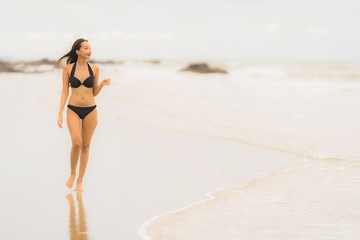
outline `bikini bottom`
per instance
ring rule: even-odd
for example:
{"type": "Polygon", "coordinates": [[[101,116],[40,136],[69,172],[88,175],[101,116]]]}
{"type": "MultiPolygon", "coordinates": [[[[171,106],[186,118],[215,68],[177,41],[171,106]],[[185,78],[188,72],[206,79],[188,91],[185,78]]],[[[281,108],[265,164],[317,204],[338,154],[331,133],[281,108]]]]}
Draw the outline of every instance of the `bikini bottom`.
{"type": "Polygon", "coordinates": [[[96,105],[88,107],[81,107],[70,105],[68,105],[68,108],[74,112],[78,115],[80,119],[83,119],[96,108],[96,105]]]}

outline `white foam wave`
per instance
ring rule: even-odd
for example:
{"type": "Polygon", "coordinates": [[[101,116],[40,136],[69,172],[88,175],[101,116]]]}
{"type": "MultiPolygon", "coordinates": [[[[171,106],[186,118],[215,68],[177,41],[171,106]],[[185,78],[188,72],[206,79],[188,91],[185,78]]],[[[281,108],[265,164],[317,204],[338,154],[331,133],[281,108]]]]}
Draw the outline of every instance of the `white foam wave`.
{"type": "Polygon", "coordinates": [[[159,216],[142,226],[139,235],[148,240],[177,239],[190,239],[194,240],[201,239],[252,239],[256,240],[269,239],[315,239],[319,240],[338,239],[356,239],[360,237],[359,224],[360,194],[354,193],[360,186],[360,179],[358,175],[360,168],[359,162],[346,162],[310,161],[303,162],[274,172],[262,178],[257,179],[241,186],[220,190],[216,192],[207,200],[192,205],[186,208],[167,214],[159,216]]]}

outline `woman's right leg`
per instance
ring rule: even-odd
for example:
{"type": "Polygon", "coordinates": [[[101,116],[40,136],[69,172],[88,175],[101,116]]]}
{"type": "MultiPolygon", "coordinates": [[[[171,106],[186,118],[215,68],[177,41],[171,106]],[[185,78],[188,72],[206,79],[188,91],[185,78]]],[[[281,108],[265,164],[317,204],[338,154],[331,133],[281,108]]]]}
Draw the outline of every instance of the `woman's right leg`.
{"type": "Polygon", "coordinates": [[[66,183],[67,187],[71,189],[73,185],[76,175],[76,169],[82,144],[81,129],[81,124],[79,116],[73,111],[69,109],[67,111],[67,126],[68,126],[72,141],[72,146],[70,154],[70,161],[71,171],[70,176],[67,182],[66,183]]]}

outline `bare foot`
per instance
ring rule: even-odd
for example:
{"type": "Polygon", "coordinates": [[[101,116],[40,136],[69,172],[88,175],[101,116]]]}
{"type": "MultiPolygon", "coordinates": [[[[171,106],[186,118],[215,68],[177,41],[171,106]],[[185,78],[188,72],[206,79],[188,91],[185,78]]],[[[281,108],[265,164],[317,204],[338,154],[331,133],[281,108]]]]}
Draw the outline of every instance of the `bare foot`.
{"type": "Polygon", "coordinates": [[[73,196],[71,193],[66,195],[66,200],[67,198],[68,202],[73,203],[74,201],[73,196]]]}
{"type": "Polygon", "coordinates": [[[69,178],[66,183],[67,188],[72,189],[73,185],[76,175],[75,174],[71,174],[69,178]]]}
{"type": "Polygon", "coordinates": [[[83,191],[82,182],[77,182],[77,185],[74,191],[80,192],[83,191]]]}

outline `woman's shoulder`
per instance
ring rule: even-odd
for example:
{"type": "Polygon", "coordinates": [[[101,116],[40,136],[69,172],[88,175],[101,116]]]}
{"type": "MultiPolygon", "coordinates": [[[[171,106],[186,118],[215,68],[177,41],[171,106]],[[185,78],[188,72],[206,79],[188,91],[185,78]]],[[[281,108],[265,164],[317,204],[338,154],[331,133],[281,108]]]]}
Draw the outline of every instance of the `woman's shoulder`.
{"type": "Polygon", "coordinates": [[[63,67],[63,71],[67,73],[68,73],[69,76],[73,65],[75,64],[73,63],[68,63],[70,64],[65,64],[63,67]]]}
{"type": "Polygon", "coordinates": [[[91,68],[94,72],[96,75],[99,71],[99,66],[97,64],[93,63],[88,62],[90,63],[89,64],[91,68]]]}
{"type": "Polygon", "coordinates": [[[63,68],[64,70],[68,70],[72,68],[74,64],[75,63],[67,63],[69,64],[65,64],[63,68]]]}
{"type": "Polygon", "coordinates": [[[99,68],[99,66],[97,64],[93,63],[91,63],[89,62],[90,67],[95,70],[98,70],[99,68]]]}

